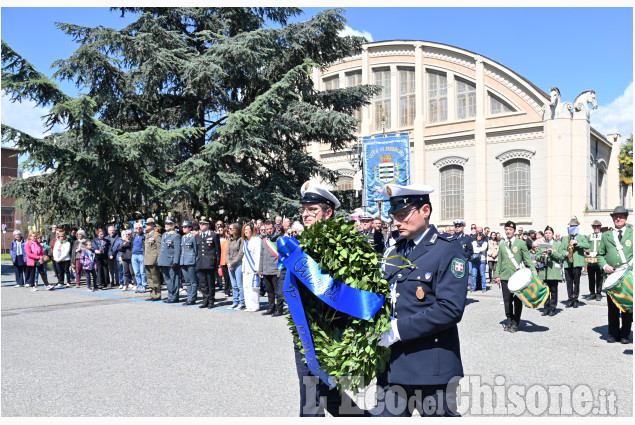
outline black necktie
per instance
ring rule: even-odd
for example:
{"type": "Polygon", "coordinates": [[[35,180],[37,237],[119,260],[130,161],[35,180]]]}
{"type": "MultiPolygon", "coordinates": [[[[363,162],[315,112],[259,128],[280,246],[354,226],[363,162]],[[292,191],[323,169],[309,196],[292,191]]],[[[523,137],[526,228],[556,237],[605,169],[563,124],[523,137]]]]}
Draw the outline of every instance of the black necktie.
{"type": "Polygon", "coordinates": [[[618,230],[618,239],[621,243],[622,237],[622,230],[618,230]]]}
{"type": "Polygon", "coordinates": [[[405,257],[408,257],[409,255],[412,251],[415,246],[415,244],[414,240],[408,240],[405,250],[405,257]]]}
{"type": "Polygon", "coordinates": [[[512,248],[512,243],[510,239],[508,242],[509,249],[511,250],[512,248]]]}

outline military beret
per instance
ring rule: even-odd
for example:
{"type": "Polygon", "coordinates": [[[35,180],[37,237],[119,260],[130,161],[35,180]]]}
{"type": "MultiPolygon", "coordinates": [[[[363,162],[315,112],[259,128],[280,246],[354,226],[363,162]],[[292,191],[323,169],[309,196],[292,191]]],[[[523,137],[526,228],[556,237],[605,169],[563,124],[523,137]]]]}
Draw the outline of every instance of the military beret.
{"type": "Polygon", "coordinates": [[[596,219],[596,221],[595,219],[592,223],[592,226],[602,226],[601,222],[600,221],[596,219]]]}
{"type": "Polygon", "coordinates": [[[548,230],[552,232],[553,234],[554,232],[554,231],[552,227],[550,226],[546,226],[544,230],[544,232],[548,231],[548,230]]]}
{"type": "Polygon", "coordinates": [[[516,229],[516,224],[512,221],[510,220],[506,222],[504,227],[509,227],[513,229],[516,229]]]}

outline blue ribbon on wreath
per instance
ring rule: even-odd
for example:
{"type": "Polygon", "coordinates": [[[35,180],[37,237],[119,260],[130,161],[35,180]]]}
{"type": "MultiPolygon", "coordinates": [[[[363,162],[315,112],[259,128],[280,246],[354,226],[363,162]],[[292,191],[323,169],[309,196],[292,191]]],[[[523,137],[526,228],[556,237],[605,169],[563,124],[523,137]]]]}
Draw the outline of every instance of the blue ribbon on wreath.
{"type": "Polygon", "coordinates": [[[286,267],[287,271],[284,284],[285,298],[305,352],[305,358],[310,371],[331,387],[335,386],[329,375],[321,369],[315,355],[314,345],[296,282],[300,282],[316,296],[332,308],[336,310],[360,319],[369,320],[373,317],[385,302],[385,296],[352,287],[332,278],[329,274],[320,270],[318,263],[304,252],[296,238],[281,236],[277,242],[279,257],[278,265],[286,267]]]}

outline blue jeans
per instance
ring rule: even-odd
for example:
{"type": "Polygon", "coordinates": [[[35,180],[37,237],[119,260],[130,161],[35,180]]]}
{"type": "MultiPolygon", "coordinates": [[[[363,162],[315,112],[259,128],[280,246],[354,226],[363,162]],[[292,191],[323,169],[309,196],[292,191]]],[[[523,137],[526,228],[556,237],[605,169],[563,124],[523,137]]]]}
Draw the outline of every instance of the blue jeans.
{"type": "MultiPolygon", "coordinates": [[[[44,262],[42,263],[43,267],[44,274],[48,273],[47,272],[47,264],[48,263],[44,262]]],[[[34,279],[36,286],[39,282],[38,281],[38,274],[36,271],[34,279]]],[[[30,282],[31,284],[34,282],[30,282]]],[[[55,262],[52,263],[55,264],[55,262]]]]}
{"type": "Polygon", "coordinates": [[[473,291],[476,290],[476,286],[477,278],[478,274],[480,273],[481,286],[482,290],[486,290],[486,277],[485,275],[486,261],[480,261],[470,261],[470,266],[472,278],[472,283],[471,288],[473,291]]]}
{"type": "Polygon", "coordinates": [[[137,289],[145,289],[147,285],[147,278],[144,263],[144,258],[143,254],[132,254],[132,265],[134,272],[136,281],[139,288],[137,289]]]}
{"type": "Polygon", "coordinates": [[[233,305],[239,305],[244,307],[245,303],[242,280],[242,266],[241,264],[236,267],[232,269],[228,269],[233,292],[233,305]]]}

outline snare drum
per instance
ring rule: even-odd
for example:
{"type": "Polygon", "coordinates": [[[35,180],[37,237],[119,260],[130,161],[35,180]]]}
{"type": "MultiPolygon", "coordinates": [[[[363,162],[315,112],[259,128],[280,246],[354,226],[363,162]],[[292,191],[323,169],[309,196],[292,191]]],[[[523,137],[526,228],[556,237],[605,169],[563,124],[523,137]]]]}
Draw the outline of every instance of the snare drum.
{"type": "Polygon", "coordinates": [[[524,268],[515,272],[510,278],[508,282],[508,289],[521,299],[528,308],[537,308],[542,306],[548,298],[550,293],[548,287],[542,282],[538,276],[533,273],[530,269],[524,268]]]}
{"type": "Polygon", "coordinates": [[[620,311],[625,312],[633,312],[633,276],[631,267],[625,266],[617,269],[611,274],[607,276],[606,280],[604,281],[603,288],[613,301],[620,311]]]}

